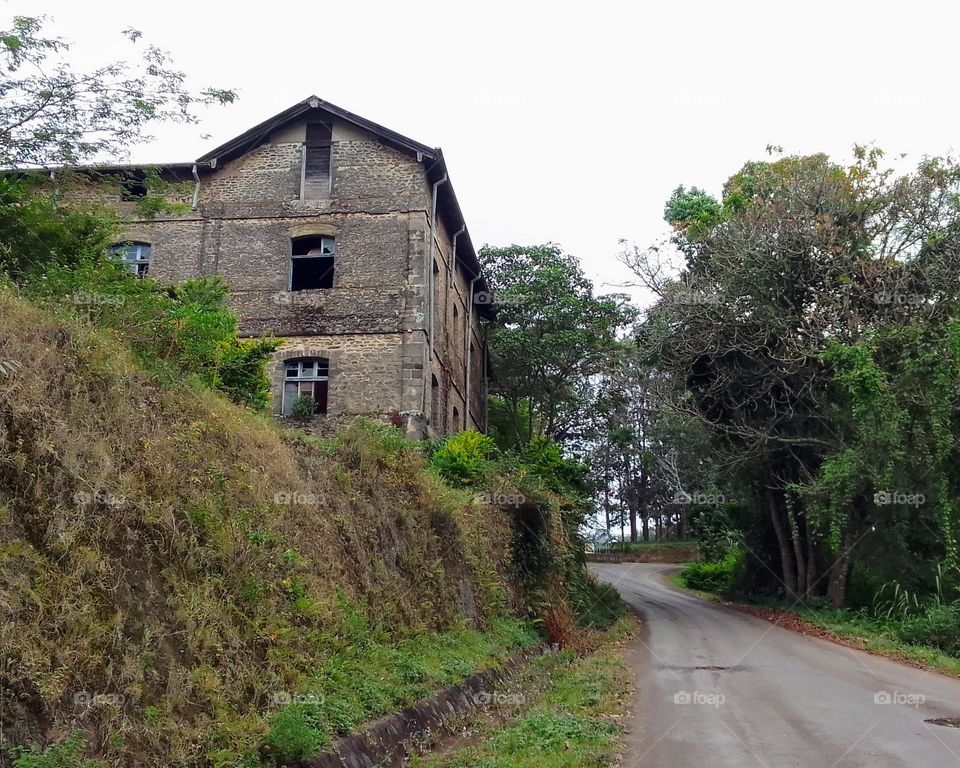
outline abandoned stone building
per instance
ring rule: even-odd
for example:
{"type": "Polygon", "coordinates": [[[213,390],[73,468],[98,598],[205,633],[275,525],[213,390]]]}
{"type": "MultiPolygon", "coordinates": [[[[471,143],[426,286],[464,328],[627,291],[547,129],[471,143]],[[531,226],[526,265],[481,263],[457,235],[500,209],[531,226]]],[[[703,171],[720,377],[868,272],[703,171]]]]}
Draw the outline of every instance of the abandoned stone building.
{"type": "Polygon", "coordinates": [[[486,352],[481,321],[487,317],[486,285],[440,150],[421,144],[313,96],[263,122],[192,162],[146,167],[112,166],[86,170],[115,184],[106,196],[122,210],[126,230],[113,250],[140,276],[170,282],[203,275],[220,275],[227,283],[243,335],[273,334],[283,340],[272,367],[274,410],[279,417],[290,416],[296,399],[306,394],[327,426],[362,416],[389,418],[413,435],[442,435],[468,428],[484,429],[486,352]],[[180,196],[182,207],[147,217],[136,203],[158,179],[167,198],[180,196]]]}

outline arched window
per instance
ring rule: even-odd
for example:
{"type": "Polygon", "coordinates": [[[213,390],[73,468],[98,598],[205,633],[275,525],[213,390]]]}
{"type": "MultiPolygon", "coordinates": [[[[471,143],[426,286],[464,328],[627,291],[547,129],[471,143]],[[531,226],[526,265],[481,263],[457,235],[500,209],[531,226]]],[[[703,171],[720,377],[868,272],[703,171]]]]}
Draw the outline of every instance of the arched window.
{"type": "Polygon", "coordinates": [[[308,236],[293,239],[290,278],[290,291],[332,288],[334,279],[335,242],[333,237],[323,236],[308,236]]]}
{"type": "Polygon", "coordinates": [[[284,376],[281,411],[284,416],[292,415],[297,398],[305,397],[312,400],[314,414],[327,414],[329,367],[328,358],[297,358],[284,361],[284,376]]]}
{"type": "Polygon", "coordinates": [[[149,270],[151,251],[151,244],[144,242],[128,242],[115,244],[110,247],[110,252],[112,256],[126,264],[133,274],[140,278],[146,276],[149,270]]]}

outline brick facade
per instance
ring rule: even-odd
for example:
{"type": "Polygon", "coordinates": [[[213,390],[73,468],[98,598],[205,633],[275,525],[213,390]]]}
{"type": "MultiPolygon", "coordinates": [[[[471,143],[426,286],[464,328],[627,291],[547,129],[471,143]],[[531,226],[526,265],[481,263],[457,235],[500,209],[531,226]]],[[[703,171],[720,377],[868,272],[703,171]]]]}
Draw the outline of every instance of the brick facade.
{"type": "Polygon", "coordinates": [[[479,270],[467,235],[458,235],[455,260],[453,235],[464,227],[439,151],[400,141],[384,128],[382,136],[346,112],[346,119],[309,100],[288,120],[275,120],[270,132],[245,147],[229,149],[215,159],[175,171],[179,180],[198,174],[197,205],[184,214],[141,219],[133,206],[123,203],[128,239],[151,243],[150,277],[171,282],[204,275],[221,275],[230,288],[230,300],[245,335],[273,334],[284,339],[271,370],[274,387],[274,411],[280,416],[285,360],[316,357],[329,359],[327,415],[317,426],[322,429],[363,415],[404,421],[410,434],[444,435],[466,428],[484,428],[484,344],[479,312],[471,311],[470,282],[479,270]],[[314,114],[332,123],[330,194],[323,199],[300,200],[305,126],[314,114]],[[332,287],[290,291],[292,243],[295,237],[333,237],[335,252],[332,287]],[[438,211],[432,227],[434,187],[438,180],[438,211]]]}

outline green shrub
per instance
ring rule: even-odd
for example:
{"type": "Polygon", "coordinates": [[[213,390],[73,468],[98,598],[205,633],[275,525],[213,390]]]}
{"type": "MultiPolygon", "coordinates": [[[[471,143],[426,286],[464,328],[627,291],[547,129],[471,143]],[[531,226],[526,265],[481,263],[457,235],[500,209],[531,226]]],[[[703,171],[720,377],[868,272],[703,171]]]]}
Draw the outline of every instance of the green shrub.
{"type": "Polygon", "coordinates": [[[689,588],[722,595],[729,593],[737,581],[742,572],[744,560],[743,553],[739,550],[731,550],[720,562],[708,562],[692,563],[685,567],[681,574],[683,581],[689,588]]]}
{"type": "Polygon", "coordinates": [[[269,718],[269,729],[264,738],[263,751],[267,758],[279,764],[283,764],[308,758],[318,753],[323,746],[329,742],[329,737],[321,721],[319,707],[315,704],[308,702],[294,702],[269,718]]]}
{"type": "Polygon", "coordinates": [[[26,282],[21,288],[26,295],[61,309],[70,308],[97,326],[107,329],[130,346],[138,363],[166,383],[187,378],[201,386],[222,391],[237,403],[258,409],[266,406],[270,399],[270,381],[265,366],[279,343],[273,338],[249,339],[239,338],[237,319],[227,305],[228,288],[219,277],[192,279],[176,285],[165,285],[150,279],[138,279],[104,254],[101,260],[68,268],[55,265],[48,267],[41,279],[26,282]]]}
{"type": "Polygon", "coordinates": [[[35,748],[28,750],[18,749],[14,750],[14,759],[13,764],[15,768],[108,768],[106,761],[85,759],[82,755],[87,745],[86,738],[80,733],[74,733],[63,741],[57,744],[52,745],[45,750],[35,748]]]}
{"type": "Polygon", "coordinates": [[[917,617],[904,619],[896,625],[895,634],[904,642],[911,645],[921,645],[937,648],[951,655],[960,656],[960,603],[930,607],[924,614],[917,617]]]}
{"type": "Polygon", "coordinates": [[[520,468],[534,476],[548,489],[556,493],[576,499],[585,497],[588,492],[586,481],[586,466],[581,463],[565,458],[558,443],[549,437],[535,436],[531,441],[521,448],[517,454],[520,468]]]}
{"type": "Polygon", "coordinates": [[[430,464],[444,479],[459,485],[479,485],[488,478],[492,470],[491,459],[496,451],[494,441],[489,437],[474,430],[469,430],[452,435],[441,442],[430,460],[430,464]]]}
{"type": "Polygon", "coordinates": [[[304,394],[297,397],[292,406],[291,414],[295,419],[306,420],[312,418],[315,414],[316,403],[314,399],[309,395],[304,394]]]}
{"type": "Polygon", "coordinates": [[[608,584],[597,581],[587,574],[569,579],[570,604],[579,625],[603,630],[626,614],[626,606],[616,588],[608,584]]]}

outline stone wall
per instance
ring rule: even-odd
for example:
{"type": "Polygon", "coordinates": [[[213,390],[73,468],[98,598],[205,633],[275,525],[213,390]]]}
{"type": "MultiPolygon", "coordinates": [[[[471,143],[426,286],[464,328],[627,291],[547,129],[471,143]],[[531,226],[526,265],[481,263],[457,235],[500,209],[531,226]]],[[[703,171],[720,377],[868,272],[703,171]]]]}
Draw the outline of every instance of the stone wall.
{"type": "MultiPolygon", "coordinates": [[[[138,218],[135,206],[113,199],[126,219],[126,238],[151,243],[151,278],[173,282],[204,275],[221,275],[231,289],[230,300],[245,335],[271,334],[285,339],[273,369],[276,412],[280,410],[283,359],[298,355],[330,358],[329,421],[334,423],[364,415],[403,414],[419,431],[432,415],[428,432],[442,435],[469,426],[479,426],[482,419],[480,359],[473,359],[469,416],[466,407],[467,384],[466,363],[469,278],[462,269],[453,270],[453,287],[449,287],[453,253],[452,234],[441,220],[435,230],[434,258],[437,263],[433,358],[429,354],[429,241],[432,192],[424,164],[353,127],[334,129],[332,177],[329,199],[300,201],[302,145],[293,139],[302,132],[294,124],[243,156],[201,170],[198,209],[148,220],[138,218]],[[307,235],[333,236],[336,244],[333,288],[289,291],[292,238],[307,235]],[[440,395],[436,414],[431,414],[431,374],[439,381],[440,395]]],[[[472,334],[478,358],[482,357],[482,342],[478,332],[472,334]]]]}

